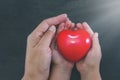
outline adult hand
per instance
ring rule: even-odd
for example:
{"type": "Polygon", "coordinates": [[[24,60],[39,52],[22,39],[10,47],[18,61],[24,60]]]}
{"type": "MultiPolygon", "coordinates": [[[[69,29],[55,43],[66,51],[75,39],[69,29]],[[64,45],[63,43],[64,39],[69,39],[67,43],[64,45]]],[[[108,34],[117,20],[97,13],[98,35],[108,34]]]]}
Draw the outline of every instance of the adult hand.
{"type": "Polygon", "coordinates": [[[28,36],[27,43],[26,59],[25,64],[25,70],[23,78],[23,80],[48,80],[50,67],[51,59],[51,51],[52,53],[50,46],[52,39],[56,31],[56,30],[55,26],[51,26],[53,25],[57,25],[65,21],[66,21],[67,17],[67,15],[65,14],[63,14],[61,15],[47,19],[43,20],[33,32],[28,36]]]}
{"type": "Polygon", "coordinates": [[[70,29],[74,27],[74,23],[72,23],[68,18],[67,21],[65,23],[61,23],[58,27],[56,36],[55,37],[53,42],[52,43],[52,49],[53,51],[52,56],[53,66],[50,78],[50,80],[70,80],[71,72],[74,65],[73,63],[68,61],[64,58],[63,57],[59,52],[57,48],[56,41],[57,36],[60,31],[61,33],[61,31],[66,29],[70,29]]]}
{"type": "Polygon", "coordinates": [[[81,76],[81,80],[101,80],[101,78],[99,70],[100,63],[102,54],[101,53],[101,48],[99,43],[98,34],[99,33],[94,33],[90,27],[85,21],[83,24],[78,23],[77,26],[78,29],[84,29],[91,35],[92,39],[92,46],[85,58],[77,63],[76,66],[78,71],[80,72],[81,76]]]}

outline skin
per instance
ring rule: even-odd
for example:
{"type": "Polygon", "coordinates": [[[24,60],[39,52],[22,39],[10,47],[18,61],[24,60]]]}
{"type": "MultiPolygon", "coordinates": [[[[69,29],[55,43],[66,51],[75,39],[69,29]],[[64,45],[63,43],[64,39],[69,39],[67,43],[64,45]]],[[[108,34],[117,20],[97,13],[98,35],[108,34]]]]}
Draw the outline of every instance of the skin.
{"type": "Polygon", "coordinates": [[[78,29],[83,29],[87,31],[91,36],[92,40],[92,47],[91,48],[84,59],[76,63],[76,67],[79,72],[80,72],[81,76],[81,80],[102,80],[100,74],[99,68],[102,55],[100,44],[99,45],[98,33],[95,32],[95,34],[93,31],[90,27],[86,22],[85,22],[81,24],[79,23],[76,25],[78,29]]]}
{"type": "MultiPolygon", "coordinates": [[[[28,36],[27,43],[26,57],[25,64],[25,71],[22,80],[70,80],[71,72],[74,65],[74,63],[72,63],[63,58],[59,53],[56,43],[56,39],[59,32],[66,29],[73,29],[74,27],[74,23],[73,23],[68,19],[66,14],[63,14],[61,15],[43,20],[32,33],[28,36]],[[50,66],[51,62],[53,63],[53,66],[51,72],[50,74],[50,66]]],[[[101,80],[99,69],[101,57],[101,50],[98,37],[98,33],[94,33],[90,27],[85,21],[84,23],[80,24],[82,23],[75,24],[77,28],[74,29],[86,29],[84,30],[88,31],[92,38],[93,42],[92,47],[84,59],[76,63],[76,67],[79,72],[81,75],[81,80],[101,80]]]]}
{"type": "Polygon", "coordinates": [[[52,26],[53,25],[57,25],[61,23],[66,21],[67,19],[67,15],[65,14],[63,14],[61,15],[47,19],[43,20],[33,32],[28,36],[27,43],[27,49],[26,54],[25,69],[24,75],[22,79],[23,80],[48,80],[50,68],[51,61],[52,51],[50,47],[50,45],[54,35],[55,35],[56,30],[55,26],[52,26]],[[52,27],[50,27],[51,25],[52,27]]]}
{"type": "Polygon", "coordinates": [[[61,23],[58,27],[57,33],[55,37],[53,42],[52,43],[52,49],[53,51],[52,56],[53,66],[50,78],[50,80],[70,80],[71,72],[74,65],[74,63],[68,61],[61,56],[57,48],[57,45],[55,44],[56,42],[56,38],[59,32],[61,32],[61,31],[66,29],[70,29],[74,27],[74,23],[72,23],[68,18],[67,21],[65,23],[61,23]]]}

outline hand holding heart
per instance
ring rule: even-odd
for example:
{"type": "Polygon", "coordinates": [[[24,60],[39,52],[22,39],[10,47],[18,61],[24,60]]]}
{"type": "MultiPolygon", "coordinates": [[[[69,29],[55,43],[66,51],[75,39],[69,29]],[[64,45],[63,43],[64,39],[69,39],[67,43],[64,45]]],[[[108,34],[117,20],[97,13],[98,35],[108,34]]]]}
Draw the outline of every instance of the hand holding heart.
{"type": "Polygon", "coordinates": [[[94,33],[92,29],[90,27],[85,21],[81,26],[81,24],[77,24],[77,27],[80,29],[85,29],[90,35],[92,39],[92,45],[85,58],[80,61],[76,63],[77,70],[80,72],[81,76],[81,80],[101,80],[100,71],[99,72],[101,58],[102,56],[101,48],[99,43],[98,34],[99,33],[94,33]]]}
{"type": "Polygon", "coordinates": [[[85,22],[81,24],[82,23],[78,23],[77,22],[76,27],[75,29],[74,26],[71,26],[70,28],[71,23],[69,22],[72,22],[68,20],[67,23],[61,23],[58,28],[58,31],[56,37],[57,35],[57,44],[54,43],[56,42],[53,42],[55,47],[57,46],[57,48],[53,48],[56,50],[54,51],[53,52],[53,58],[54,60],[52,61],[57,61],[56,64],[67,66],[67,70],[68,68],[69,70],[69,66],[68,65],[72,64],[72,62],[77,62],[76,65],[78,71],[81,72],[81,76],[83,80],[94,80],[93,78],[97,78],[95,80],[97,80],[98,77],[99,80],[101,79],[99,71],[100,62],[101,58],[101,49],[99,43],[98,37],[98,33],[94,33],[88,24],[85,22]],[[94,74],[91,79],[91,77],[87,76],[83,76],[86,75],[91,75],[91,73],[90,74],[88,73],[93,71],[96,71],[92,73],[94,74]],[[75,35],[71,37],[73,37],[80,36],[76,38],[69,38],[69,35],[75,35]],[[79,43],[80,40],[84,40],[80,42],[82,42],[83,43],[79,43]],[[83,59],[82,59],[85,55],[86,57],[83,59]],[[96,77],[93,76],[95,76],[96,74],[96,77]],[[77,42],[74,42],[75,41],[77,42]],[[67,64],[64,64],[65,63],[67,64]]]}
{"type": "Polygon", "coordinates": [[[25,66],[25,70],[23,78],[23,80],[66,80],[70,80],[70,77],[72,69],[74,65],[75,62],[76,64],[77,69],[81,74],[81,76],[82,80],[100,80],[99,67],[100,62],[101,58],[101,52],[99,43],[98,38],[98,34],[93,32],[92,30],[87,23],[80,23],[76,24],[76,28],[75,29],[75,24],[71,22],[68,18],[66,14],[63,14],[61,15],[43,20],[38,26],[28,37],[27,44],[26,57],[25,66]],[[53,64],[51,74],[50,72],[50,68],[51,60],[53,64]],[[94,77],[95,75],[96,77],[96,78],[94,77]]]}
{"type": "Polygon", "coordinates": [[[72,23],[68,18],[67,20],[59,25],[55,36],[53,41],[52,42],[51,48],[53,52],[52,53],[52,58],[53,66],[51,74],[50,80],[70,80],[70,76],[72,69],[74,65],[75,64],[67,60],[62,56],[58,50],[56,42],[57,38],[59,33],[64,30],[71,29],[74,27],[74,23],[72,23]],[[60,77],[59,79],[57,78],[60,77]]]}

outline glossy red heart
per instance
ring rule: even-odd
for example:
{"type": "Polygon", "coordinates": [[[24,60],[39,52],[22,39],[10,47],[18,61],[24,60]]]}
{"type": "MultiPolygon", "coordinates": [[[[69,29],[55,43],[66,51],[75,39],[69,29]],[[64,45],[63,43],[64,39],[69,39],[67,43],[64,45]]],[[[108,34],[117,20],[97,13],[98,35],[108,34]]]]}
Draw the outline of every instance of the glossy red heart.
{"type": "Polygon", "coordinates": [[[91,38],[88,32],[84,30],[73,30],[75,31],[71,30],[65,30],[61,31],[58,35],[57,40],[57,44],[59,52],[63,55],[63,57],[72,62],[76,62],[83,58],[87,53],[91,46],[91,42],[92,44],[91,38]]]}

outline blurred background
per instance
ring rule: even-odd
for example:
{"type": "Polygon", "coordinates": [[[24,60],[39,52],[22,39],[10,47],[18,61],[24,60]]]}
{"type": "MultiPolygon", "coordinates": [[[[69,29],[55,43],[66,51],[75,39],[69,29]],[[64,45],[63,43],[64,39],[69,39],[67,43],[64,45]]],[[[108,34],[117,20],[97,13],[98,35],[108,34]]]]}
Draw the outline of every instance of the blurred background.
{"type": "MultiPolygon", "coordinates": [[[[99,36],[102,49],[102,55],[103,55],[100,69],[103,80],[120,80],[120,29],[120,0],[0,0],[0,80],[19,80],[22,78],[24,71],[24,65],[26,49],[26,41],[27,37],[33,30],[43,19],[61,14],[62,13],[67,13],[69,18],[75,23],[84,21],[88,22],[91,27],[94,31],[99,33],[99,36]]],[[[72,72],[71,79],[72,80],[81,80],[78,78],[80,78],[79,74],[76,69],[75,67],[72,72]]]]}

